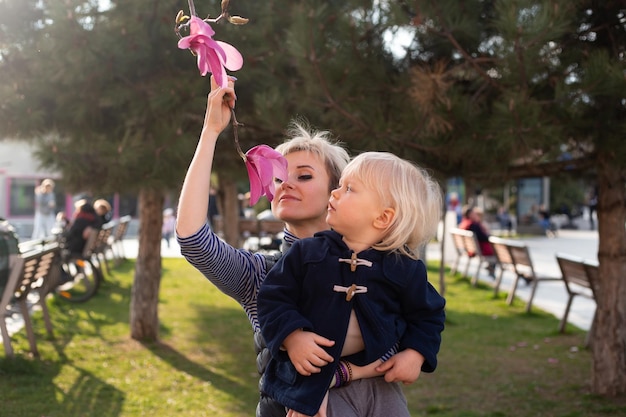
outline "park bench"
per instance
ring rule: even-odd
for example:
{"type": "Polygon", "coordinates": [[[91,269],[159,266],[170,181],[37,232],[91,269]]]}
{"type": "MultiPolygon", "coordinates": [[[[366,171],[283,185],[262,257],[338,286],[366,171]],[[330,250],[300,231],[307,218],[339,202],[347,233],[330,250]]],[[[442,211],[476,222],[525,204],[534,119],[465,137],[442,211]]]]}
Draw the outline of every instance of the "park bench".
{"type": "Polygon", "coordinates": [[[452,272],[456,273],[461,259],[466,259],[466,267],[463,276],[468,278],[469,267],[473,259],[477,259],[479,261],[471,280],[472,285],[476,286],[478,282],[480,269],[484,264],[497,263],[497,260],[495,256],[487,256],[483,254],[478,240],[472,231],[458,228],[453,228],[450,232],[453,239],[454,245],[457,252],[457,258],[453,267],[452,272]]]}
{"type": "Polygon", "coordinates": [[[31,317],[32,306],[36,304],[41,309],[47,333],[51,337],[53,336],[52,325],[45,300],[45,296],[58,281],[58,268],[54,268],[60,255],[60,249],[57,243],[51,243],[38,250],[34,250],[20,255],[11,255],[11,269],[7,283],[0,295],[0,330],[6,355],[8,358],[14,355],[6,320],[11,310],[6,309],[10,306],[18,308],[24,322],[24,327],[29,341],[30,351],[35,357],[39,357],[31,317]]]}
{"type": "Polygon", "coordinates": [[[118,265],[126,259],[125,254],[123,242],[128,230],[130,222],[133,218],[129,215],[120,218],[114,230],[112,236],[108,240],[108,247],[112,254],[114,260],[114,264],[118,265]]]}
{"type": "Polygon", "coordinates": [[[502,283],[503,276],[505,271],[509,271],[515,274],[515,266],[509,247],[510,246],[516,244],[513,241],[494,236],[490,236],[489,240],[493,247],[499,272],[494,283],[494,296],[498,297],[499,290],[502,283]]]}
{"type": "MultiPolygon", "coordinates": [[[[266,244],[265,242],[270,241],[269,246],[275,246],[270,242],[274,242],[278,235],[282,233],[284,229],[284,222],[276,219],[263,219],[240,217],[238,220],[238,247],[245,248],[249,250],[256,251],[264,248],[266,244]]],[[[215,216],[213,220],[212,229],[220,237],[224,237],[224,219],[220,216],[215,216]]]]}
{"type": "Polygon", "coordinates": [[[261,219],[259,222],[259,250],[279,250],[282,240],[282,235],[285,223],[281,220],[275,219],[261,219]]]}
{"type": "Polygon", "coordinates": [[[259,221],[259,234],[263,236],[266,235],[271,235],[275,236],[283,232],[285,225],[284,221],[275,219],[264,219],[259,221]]]}
{"type": "Polygon", "coordinates": [[[456,274],[459,270],[461,260],[465,260],[466,269],[462,276],[467,276],[469,269],[469,265],[471,258],[468,254],[466,250],[465,243],[465,236],[472,233],[466,230],[457,228],[450,229],[450,234],[452,238],[455,250],[457,255],[453,265],[452,264],[451,273],[456,274]]]}
{"type": "MultiPolygon", "coordinates": [[[[584,259],[561,253],[557,253],[556,258],[563,277],[568,295],[565,311],[559,325],[559,332],[564,334],[572,303],[576,296],[584,297],[596,301],[595,293],[597,282],[597,273],[598,265],[584,259]]],[[[586,344],[588,344],[589,336],[592,332],[595,313],[592,321],[592,327],[587,336],[586,344]]]]}
{"type": "Polygon", "coordinates": [[[106,273],[110,275],[110,269],[107,254],[110,250],[110,239],[116,226],[116,221],[110,221],[102,226],[100,229],[94,229],[93,232],[97,232],[93,241],[88,240],[89,245],[86,244],[83,256],[85,259],[89,256],[96,258],[98,265],[101,266],[101,270],[106,269],[106,273]]]}
{"type": "Polygon", "coordinates": [[[531,293],[526,305],[526,312],[530,312],[532,304],[538,285],[543,282],[563,281],[563,277],[539,274],[535,269],[531,258],[528,246],[526,244],[515,242],[509,242],[508,246],[515,268],[515,276],[506,302],[511,305],[514,299],[516,290],[520,279],[524,279],[531,286],[531,293]]]}

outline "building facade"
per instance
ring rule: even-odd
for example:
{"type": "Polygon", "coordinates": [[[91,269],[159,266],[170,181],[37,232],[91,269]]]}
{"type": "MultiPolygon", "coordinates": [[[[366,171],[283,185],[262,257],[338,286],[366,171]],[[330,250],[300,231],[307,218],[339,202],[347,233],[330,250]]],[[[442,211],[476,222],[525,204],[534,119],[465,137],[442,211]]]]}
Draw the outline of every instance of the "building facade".
{"type": "Polygon", "coordinates": [[[5,139],[0,141],[0,218],[7,219],[16,229],[21,240],[31,238],[35,209],[35,189],[44,179],[49,178],[55,180],[56,211],[65,213],[70,219],[74,209],[74,202],[82,197],[103,198],[108,200],[112,207],[113,219],[126,215],[137,216],[137,196],[121,196],[117,194],[106,196],[81,193],[74,195],[66,192],[61,175],[59,173],[43,169],[34,155],[34,146],[27,141],[19,140],[5,139]]]}

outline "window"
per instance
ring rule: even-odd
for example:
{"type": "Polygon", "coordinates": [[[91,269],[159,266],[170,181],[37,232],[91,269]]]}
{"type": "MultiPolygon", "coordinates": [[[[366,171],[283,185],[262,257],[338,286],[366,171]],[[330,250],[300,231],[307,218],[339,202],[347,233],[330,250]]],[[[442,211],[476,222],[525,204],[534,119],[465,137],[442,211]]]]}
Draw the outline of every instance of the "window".
{"type": "Polygon", "coordinates": [[[36,180],[31,178],[26,179],[20,178],[12,178],[10,182],[9,211],[8,215],[12,217],[17,216],[34,216],[34,208],[35,204],[34,199],[34,193],[36,182],[36,180]]]}

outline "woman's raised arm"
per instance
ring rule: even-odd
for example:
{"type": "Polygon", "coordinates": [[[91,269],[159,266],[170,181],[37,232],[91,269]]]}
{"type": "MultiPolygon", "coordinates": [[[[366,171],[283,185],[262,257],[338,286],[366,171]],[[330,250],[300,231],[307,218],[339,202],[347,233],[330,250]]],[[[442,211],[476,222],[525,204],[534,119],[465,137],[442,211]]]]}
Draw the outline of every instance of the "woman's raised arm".
{"type": "Polygon", "coordinates": [[[211,184],[211,173],[216,144],[220,133],[225,129],[231,118],[231,108],[235,106],[234,78],[229,78],[228,88],[219,88],[211,76],[211,91],[208,96],[207,108],[201,135],[196,150],[185,177],[179,200],[176,231],[180,237],[187,237],[197,232],[207,221],[207,213],[209,202],[209,192],[211,184]]]}

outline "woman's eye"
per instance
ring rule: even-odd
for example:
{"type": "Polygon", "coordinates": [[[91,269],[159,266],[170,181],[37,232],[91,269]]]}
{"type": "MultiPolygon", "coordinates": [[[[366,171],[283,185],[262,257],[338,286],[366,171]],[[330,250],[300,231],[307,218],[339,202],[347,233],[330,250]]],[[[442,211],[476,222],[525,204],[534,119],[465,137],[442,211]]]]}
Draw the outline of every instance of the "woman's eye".
{"type": "Polygon", "coordinates": [[[274,183],[279,184],[281,184],[283,181],[280,179],[276,177],[274,179],[274,183]]]}
{"type": "Polygon", "coordinates": [[[347,185],[346,187],[346,191],[348,192],[352,191],[352,189],[350,185],[347,185]]]}
{"type": "Polygon", "coordinates": [[[312,179],[314,177],[310,174],[305,174],[298,176],[298,180],[303,181],[307,181],[312,179]]]}

